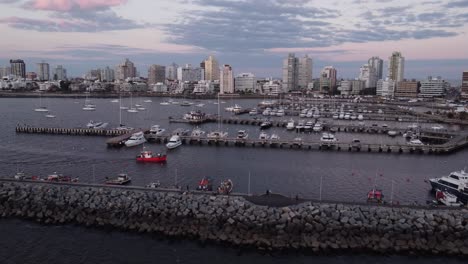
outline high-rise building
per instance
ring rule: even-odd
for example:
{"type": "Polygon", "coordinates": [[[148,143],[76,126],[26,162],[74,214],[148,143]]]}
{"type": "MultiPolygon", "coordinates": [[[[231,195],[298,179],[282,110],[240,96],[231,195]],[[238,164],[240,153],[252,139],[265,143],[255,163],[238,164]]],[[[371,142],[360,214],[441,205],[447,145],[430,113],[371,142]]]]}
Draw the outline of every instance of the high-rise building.
{"type": "Polygon", "coordinates": [[[16,60],[10,60],[11,74],[16,76],[18,77],[25,78],[26,76],[26,66],[23,60],[18,59],[16,60]]]}
{"type": "Polygon", "coordinates": [[[283,61],[283,69],[282,67],[283,75],[283,85],[282,83],[283,88],[283,92],[288,92],[292,90],[296,90],[298,88],[299,76],[299,62],[298,58],[296,58],[294,53],[289,53],[287,59],[286,57],[283,61]]]}
{"type": "Polygon", "coordinates": [[[204,66],[205,66],[204,70],[205,76],[205,80],[211,81],[220,80],[220,71],[218,62],[215,58],[215,57],[210,55],[208,59],[204,61],[204,66]]]}
{"type": "Polygon", "coordinates": [[[466,99],[467,97],[468,99],[468,71],[464,71],[462,75],[462,86],[461,90],[462,94],[462,97],[466,99]]]}
{"type": "Polygon", "coordinates": [[[48,81],[50,76],[50,68],[48,63],[42,62],[37,64],[37,68],[38,80],[41,81],[48,81]]]}
{"type": "Polygon", "coordinates": [[[11,67],[5,66],[7,67],[0,67],[0,78],[7,76],[9,76],[11,73],[11,67]]]}
{"type": "Polygon", "coordinates": [[[66,80],[67,78],[67,72],[65,68],[64,69],[62,65],[57,65],[54,70],[53,80],[66,80]]]}
{"type": "Polygon", "coordinates": [[[374,68],[376,76],[376,80],[384,79],[383,78],[383,60],[378,57],[379,56],[374,56],[368,60],[368,65],[373,68],[374,68]]]}
{"type": "Polygon", "coordinates": [[[36,80],[38,76],[37,75],[35,72],[27,72],[25,78],[28,80],[36,80]]]}
{"type": "Polygon", "coordinates": [[[177,70],[179,67],[176,63],[172,63],[172,64],[166,67],[166,79],[171,80],[176,80],[177,78],[177,70]]]}
{"type": "Polygon", "coordinates": [[[336,86],[336,84],[337,70],[332,66],[327,66],[321,71],[320,80],[320,93],[333,93],[336,86]]]}
{"type": "Polygon", "coordinates": [[[444,80],[440,77],[434,78],[430,76],[425,80],[421,81],[420,94],[418,94],[422,97],[441,97],[445,95],[447,90],[450,88],[450,84],[444,80]]]}
{"type": "Polygon", "coordinates": [[[108,66],[104,67],[106,68],[99,70],[101,71],[100,78],[101,76],[101,81],[109,82],[113,82],[115,79],[115,73],[113,69],[112,69],[108,66]]]}
{"type": "Polygon", "coordinates": [[[165,66],[157,65],[151,65],[148,70],[148,84],[164,83],[165,80],[166,70],[165,66]]]}
{"type": "Polygon", "coordinates": [[[415,80],[403,80],[405,81],[398,82],[396,86],[395,95],[395,97],[400,97],[413,98],[418,96],[418,88],[419,82],[415,80]]]}
{"type": "Polygon", "coordinates": [[[133,62],[131,62],[127,57],[124,62],[116,67],[115,76],[116,74],[115,78],[119,80],[124,80],[128,78],[132,78],[136,77],[137,73],[136,67],[135,67],[133,62]]]}
{"type": "Polygon", "coordinates": [[[396,82],[399,82],[404,80],[404,69],[405,59],[402,55],[401,52],[393,52],[391,56],[389,57],[388,74],[388,78],[396,82]]]}
{"type": "Polygon", "coordinates": [[[204,79],[205,74],[203,69],[199,68],[192,68],[191,64],[187,64],[183,67],[179,67],[177,71],[177,79],[182,82],[197,82],[204,79]]]}
{"type": "Polygon", "coordinates": [[[388,97],[392,97],[394,96],[395,88],[395,81],[389,78],[387,78],[384,80],[382,79],[377,82],[376,92],[377,96],[388,97]]]}
{"type": "Polygon", "coordinates": [[[234,93],[234,84],[233,71],[231,66],[229,65],[223,65],[220,72],[220,92],[221,94],[230,93],[228,94],[234,93]]]}
{"type": "Polygon", "coordinates": [[[238,92],[255,92],[256,86],[256,78],[254,74],[250,73],[244,73],[237,75],[235,78],[235,91],[238,92]]]}
{"type": "Polygon", "coordinates": [[[312,72],[313,64],[312,59],[308,57],[308,55],[303,56],[305,57],[299,58],[298,79],[298,88],[301,89],[307,89],[308,85],[308,84],[312,82],[312,72]]]}
{"type": "Polygon", "coordinates": [[[365,88],[371,88],[376,87],[377,82],[377,78],[375,70],[376,69],[368,64],[364,64],[360,69],[359,81],[360,80],[365,81],[365,88]]]}

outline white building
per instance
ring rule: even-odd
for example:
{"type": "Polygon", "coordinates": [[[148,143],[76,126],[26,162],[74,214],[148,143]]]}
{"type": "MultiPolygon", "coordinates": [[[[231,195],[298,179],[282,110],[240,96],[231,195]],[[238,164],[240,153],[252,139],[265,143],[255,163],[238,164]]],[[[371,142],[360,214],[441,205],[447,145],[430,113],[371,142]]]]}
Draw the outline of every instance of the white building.
{"type": "Polygon", "coordinates": [[[374,56],[368,60],[368,65],[373,68],[376,74],[376,80],[384,79],[383,78],[383,60],[378,57],[379,56],[374,56]]]}
{"type": "Polygon", "coordinates": [[[238,92],[250,92],[254,93],[256,88],[256,83],[257,81],[255,75],[251,73],[244,73],[237,75],[235,78],[235,91],[238,92]]]}
{"type": "Polygon", "coordinates": [[[283,92],[285,92],[281,89],[282,87],[283,86],[278,83],[273,81],[269,81],[269,82],[263,84],[263,88],[262,86],[263,92],[264,94],[273,95],[277,95],[283,92]]]}
{"type": "Polygon", "coordinates": [[[340,82],[340,86],[338,87],[338,91],[339,89],[341,95],[351,95],[353,86],[352,85],[352,81],[350,80],[344,80],[340,82]]]}
{"type": "Polygon", "coordinates": [[[388,97],[393,97],[394,95],[396,82],[394,80],[387,78],[384,80],[382,79],[377,82],[377,86],[376,91],[377,96],[388,97]]]}
{"type": "Polygon", "coordinates": [[[115,79],[120,80],[125,80],[128,78],[132,78],[137,77],[137,71],[135,66],[133,62],[131,62],[127,57],[124,62],[118,65],[117,66],[115,72],[115,79]]]}
{"type": "Polygon", "coordinates": [[[192,68],[191,64],[187,64],[183,67],[179,67],[177,70],[177,79],[181,82],[197,82],[201,80],[204,80],[204,76],[205,74],[203,69],[201,68],[192,68]]]}
{"type": "Polygon", "coordinates": [[[172,63],[172,64],[166,67],[166,79],[172,80],[176,80],[177,78],[177,70],[179,67],[176,63],[172,63]]]}
{"type": "Polygon", "coordinates": [[[48,63],[41,62],[43,63],[37,63],[37,79],[40,81],[48,81],[50,77],[50,68],[48,63]]]}
{"type": "Polygon", "coordinates": [[[107,66],[105,68],[100,70],[101,71],[100,78],[101,76],[101,81],[112,82],[115,80],[115,75],[114,70],[107,66]]]}
{"type": "Polygon", "coordinates": [[[360,80],[361,80],[365,82],[365,88],[367,88],[376,87],[377,81],[377,77],[375,69],[368,64],[364,64],[360,69],[359,81],[360,80]]]}
{"type": "Polygon", "coordinates": [[[194,87],[193,93],[202,94],[209,93],[213,93],[214,91],[214,83],[210,81],[202,80],[203,81],[199,81],[194,87]]]}
{"type": "Polygon", "coordinates": [[[440,97],[445,95],[446,91],[450,88],[450,84],[441,78],[442,77],[432,78],[430,75],[426,80],[419,82],[421,83],[420,92],[419,96],[424,97],[440,97]]]}
{"type": "Polygon", "coordinates": [[[226,94],[226,93],[230,94],[234,93],[234,84],[233,71],[231,66],[229,65],[223,65],[223,66],[220,72],[220,94],[226,94]]]}
{"type": "Polygon", "coordinates": [[[4,78],[3,77],[11,75],[11,67],[5,66],[7,67],[0,67],[0,78],[4,78]]]}
{"type": "Polygon", "coordinates": [[[159,83],[152,84],[149,86],[149,90],[156,93],[167,93],[168,91],[168,86],[165,84],[161,82],[157,82],[159,83]]]}
{"type": "Polygon", "coordinates": [[[325,93],[334,92],[337,80],[337,70],[332,66],[325,66],[321,72],[320,79],[320,93],[325,93]]]}
{"type": "Polygon", "coordinates": [[[309,55],[305,55],[303,58],[299,58],[298,73],[298,88],[301,89],[306,89],[308,88],[308,84],[312,82],[312,73],[313,63],[312,59],[307,56],[309,55]]]}
{"type": "Polygon", "coordinates": [[[54,80],[67,80],[67,72],[65,68],[64,69],[62,65],[57,65],[54,70],[54,80]]]}
{"type": "Polygon", "coordinates": [[[296,90],[298,86],[299,76],[298,78],[299,72],[299,62],[298,58],[296,58],[294,53],[289,53],[287,59],[286,57],[283,61],[283,69],[282,67],[283,82],[282,84],[284,92],[288,92],[292,90],[296,90]]]}
{"type": "Polygon", "coordinates": [[[352,85],[352,90],[351,95],[360,95],[362,90],[364,90],[366,88],[365,81],[359,80],[353,80],[351,81],[352,85]]]}
{"type": "Polygon", "coordinates": [[[405,59],[402,55],[401,52],[393,52],[391,56],[389,57],[388,74],[388,78],[398,83],[399,82],[404,80],[404,69],[405,59]]]}

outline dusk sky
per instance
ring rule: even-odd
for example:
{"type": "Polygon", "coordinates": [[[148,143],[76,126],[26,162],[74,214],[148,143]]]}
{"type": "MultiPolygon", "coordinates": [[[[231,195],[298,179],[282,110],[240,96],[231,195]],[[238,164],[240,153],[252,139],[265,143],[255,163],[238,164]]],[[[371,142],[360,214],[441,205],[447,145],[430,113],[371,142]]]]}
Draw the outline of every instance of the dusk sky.
{"type": "Polygon", "coordinates": [[[373,56],[379,56],[386,61],[393,51],[401,51],[406,59],[405,78],[424,78],[429,75],[438,76],[452,80],[461,78],[461,72],[468,69],[468,0],[407,0],[342,0],[338,1],[306,0],[76,0],[0,0],[0,66],[8,65],[8,60],[14,58],[25,59],[28,71],[36,71],[35,64],[44,60],[53,66],[63,64],[71,76],[80,76],[90,69],[109,65],[113,67],[127,57],[135,63],[141,75],[146,77],[148,65],[155,64],[167,65],[174,62],[180,65],[187,63],[197,65],[210,54],[215,55],[221,64],[231,64],[236,74],[244,72],[252,72],[261,77],[280,77],[283,58],[290,52],[295,52],[298,57],[308,53],[314,60],[314,79],[323,66],[332,65],[338,69],[338,76],[344,78],[354,78],[358,76],[360,66],[373,56]]]}

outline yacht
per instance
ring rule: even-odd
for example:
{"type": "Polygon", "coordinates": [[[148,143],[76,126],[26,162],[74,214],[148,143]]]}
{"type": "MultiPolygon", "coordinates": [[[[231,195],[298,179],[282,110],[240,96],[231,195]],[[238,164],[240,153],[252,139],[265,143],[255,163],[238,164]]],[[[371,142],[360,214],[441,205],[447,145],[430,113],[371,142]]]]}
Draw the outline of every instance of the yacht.
{"type": "Polygon", "coordinates": [[[128,109],[127,112],[132,113],[138,113],[139,111],[135,108],[131,107],[133,108],[128,109]]]}
{"type": "Polygon", "coordinates": [[[353,114],[354,115],[351,115],[350,119],[352,120],[356,120],[357,118],[357,116],[353,114]]]}
{"type": "Polygon", "coordinates": [[[237,135],[237,139],[243,139],[243,140],[248,138],[248,133],[244,130],[239,130],[237,135]]]}
{"type": "Polygon", "coordinates": [[[351,116],[350,117],[350,113],[349,115],[348,113],[344,115],[344,119],[347,120],[349,120],[351,116]]]}
{"type": "Polygon", "coordinates": [[[362,121],[364,118],[362,114],[359,114],[357,118],[359,121],[362,121]]]}
{"type": "Polygon", "coordinates": [[[295,128],[295,123],[293,119],[291,119],[287,124],[286,129],[289,130],[294,130],[295,128]]]}
{"type": "Polygon", "coordinates": [[[176,135],[173,135],[170,139],[168,143],[166,145],[167,148],[170,149],[174,149],[180,146],[181,144],[182,146],[182,140],[181,142],[180,136],[176,135]]]}
{"type": "Polygon", "coordinates": [[[125,143],[125,144],[127,147],[131,147],[139,145],[145,143],[146,141],[145,137],[143,132],[139,132],[132,134],[132,135],[125,143]]]}
{"type": "Polygon", "coordinates": [[[395,137],[398,133],[397,131],[391,130],[386,133],[391,137],[395,137]]]}
{"type": "Polygon", "coordinates": [[[262,140],[268,140],[270,137],[268,134],[262,131],[259,136],[259,139],[262,140]]]}
{"type": "Polygon", "coordinates": [[[339,117],[339,115],[337,114],[333,114],[333,119],[338,119],[339,117]]]}
{"type": "Polygon", "coordinates": [[[130,183],[131,182],[131,178],[126,174],[122,173],[117,176],[117,177],[110,179],[107,176],[106,179],[105,184],[112,185],[125,185],[130,183]]]}
{"type": "Polygon", "coordinates": [[[249,111],[249,115],[257,115],[258,114],[258,110],[255,108],[249,111]]]}
{"type": "Polygon", "coordinates": [[[124,131],[130,131],[134,130],[134,128],[125,126],[124,124],[120,124],[119,127],[116,127],[115,130],[124,131]]]}
{"type": "Polygon", "coordinates": [[[439,178],[434,178],[429,180],[430,184],[431,184],[432,190],[436,191],[439,190],[447,192],[457,196],[460,201],[466,204],[468,201],[468,173],[464,170],[452,172],[447,176],[443,176],[439,178]]]}
{"type": "Polygon", "coordinates": [[[339,115],[339,119],[344,119],[345,117],[345,115],[342,111],[339,115]]]}
{"type": "Polygon", "coordinates": [[[265,121],[260,124],[260,129],[267,129],[272,127],[274,125],[269,121],[265,121]]]}
{"type": "Polygon", "coordinates": [[[148,137],[154,139],[158,137],[163,136],[163,135],[166,130],[162,128],[158,125],[153,125],[150,129],[148,137]]]}
{"type": "Polygon", "coordinates": [[[323,127],[321,123],[317,122],[313,127],[313,131],[316,132],[321,132],[323,129],[323,127]]]}
{"type": "Polygon", "coordinates": [[[312,118],[313,116],[313,112],[312,111],[308,111],[306,115],[307,118],[312,118]]]}
{"type": "Polygon", "coordinates": [[[284,109],[280,109],[276,112],[276,116],[281,117],[285,115],[285,113],[284,109]]]}
{"type": "Polygon", "coordinates": [[[162,105],[166,106],[172,104],[170,102],[164,101],[159,104],[162,105]]]}
{"type": "Polygon", "coordinates": [[[56,118],[56,115],[51,114],[51,113],[47,114],[44,116],[47,118],[56,118]]]}
{"type": "Polygon", "coordinates": [[[272,134],[270,138],[271,141],[279,141],[280,139],[279,135],[275,134],[272,134]]]}
{"type": "Polygon", "coordinates": [[[119,99],[114,99],[109,102],[113,103],[119,103],[119,99]]]}
{"type": "Polygon", "coordinates": [[[84,111],[94,111],[96,110],[95,106],[90,104],[86,104],[82,109],[84,111]]]}
{"type": "Polygon", "coordinates": [[[213,131],[207,134],[207,138],[214,140],[218,140],[226,138],[228,135],[228,133],[227,132],[219,131],[213,131]]]}
{"type": "Polygon", "coordinates": [[[86,128],[93,129],[103,129],[107,127],[108,125],[108,123],[102,122],[95,122],[91,120],[86,126],[88,127],[86,128]]]}
{"type": "Polygon", "coordinates": [[[311,121],[309,121],[305,123],[304,129],[306,132],[310,132],[314,126],[314,123],[311,121]]]}
{"type": "Polygon", "coordinates": [[[270,111],[270,116],[276,116],[277,112],[277,111],[278,110],[274,109],[270,111]]]}
{"type": "Polygon", "coordinates": [[[320,112],[319,111],[315,111],[313,114],[313,118],[319,118],[320,116],[320,112]]]}
{"type": "Polygon", "coordinates": [[[180,105],[181,106],[190,106],[193,104],[187,101],[183,101],[180,105]]]}
{"type": "Polygon", "coordinates": [[[151,103],[153,101],[149,99],[148,100],[144,100],[144,103],[151,103]]]}
{"type": "Polygon", "coordinates": [[[304,122],[303,121],[299,121],[297,127],[296,125],[296,130],[301,131],[304,129],[304,122]]]}
{"type": "Polygon", "coordinates": [[[263,116],[269,116],[271,111],[271,110],[272,109],[269,108],[265,109],[262,113],[263,116]]]}
{"type": "Polygon", "coordinates": [[[206,132],[197,127],[197,128],[194,129],[191,134],[191,137],[200,138],[198,137],[203,137],[206,133],[206,132]]]}
{"type": "Polygon", "coordinates": [[[235,113],[238,113],[242,111],[242,107],[236,104],[234,105],[236,106],[234,106],[232,111],[235,113]]]}
{"type": "Polygon", "coordinates": [[[322,143],[322,145],[329,145],[337,142],[337,140],[333,134],[331,133],[323,133],[321,138],[320,140],[322,143]]]}
{"type": "Polygon", "coordinates": [[[36,112],[47,112],[50,111],[46,108],[48,107],[42,106],[33,110],[36,112]]]}
{"type": "Polygon", "coordinates": [[[424,145],[422,141],[416,137],[413,137],[408,143],[408,145],[415,146],[422,146],[424,145]]]}

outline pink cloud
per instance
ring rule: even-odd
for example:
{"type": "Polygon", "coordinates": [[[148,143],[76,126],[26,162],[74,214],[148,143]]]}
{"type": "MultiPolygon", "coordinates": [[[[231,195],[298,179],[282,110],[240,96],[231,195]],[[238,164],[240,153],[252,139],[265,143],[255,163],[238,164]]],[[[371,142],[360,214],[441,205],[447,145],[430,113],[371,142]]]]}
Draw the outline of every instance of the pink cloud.
{"type": "Polygon", "coordinates": [[[43,10],[62,11],[69,11],[75,8],[83,10],[89,10],[102,8],[106,8],[120,5],[125,4],[128,0],[31,0],[26,5],[27,8],[43,10]]]}

